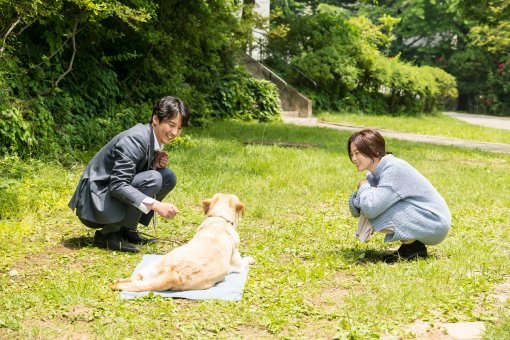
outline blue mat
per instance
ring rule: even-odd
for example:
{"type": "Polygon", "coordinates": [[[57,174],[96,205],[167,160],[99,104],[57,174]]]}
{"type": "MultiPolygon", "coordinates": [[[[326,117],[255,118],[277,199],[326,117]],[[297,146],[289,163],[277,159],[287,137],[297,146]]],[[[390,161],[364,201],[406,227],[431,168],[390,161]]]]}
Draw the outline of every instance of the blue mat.
{"type": "MultiPolygon", "coordinates": [[[[152,292],[154,296],[158,295],[167,298],[180,298],[197,300],[216,299],[234,301],[240,301],[243,293],[246,280],[247,280],[248,270],[242,273],[231,273],[227,275],[223,281],[219,282],[209,289],[203,290],[181,291],[172,291],[152,292]]],[[[149,264],[161,258],[163,255],[145,254],[133,273],[136,273],[149,264]]],[[[130,292],[122,291],[120,294],[120,298],[125,299],[132,299],[145,296],[151,292],[130,292]]]]}

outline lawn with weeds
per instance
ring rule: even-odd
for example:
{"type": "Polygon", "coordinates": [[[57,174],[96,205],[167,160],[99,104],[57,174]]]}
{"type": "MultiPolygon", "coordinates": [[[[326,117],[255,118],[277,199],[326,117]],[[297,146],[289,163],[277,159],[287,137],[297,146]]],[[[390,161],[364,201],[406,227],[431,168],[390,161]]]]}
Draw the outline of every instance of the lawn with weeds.
{"type": "MultiPolygon", "coordinates": [[[[336,338],[365,339],[386,336],[414,338],[413,324],[465,321],[485,321],[489,333],[496,337],[509,329],[508,302],[497,303],[490,293],[509,275],[510,233],[510,156],[465,149],[387,139],[388,148],[417,168],[433,183],[449,204],[453,217],[453,228],[444,243],[429,247],[430,258],[389,265],[381,262],[382,256],[399,244],[384,244],[382,235],[373,235],[367,243],[361,243],[354,236],[358,221],[348,212],[347,199],[361,177],[346,155],[346,142],[350,134],[329,129],[291,126],[280,123],[261,124],[234,122],[217,122],[204,129],[187,129],[184,137],[168,149],[170,156],[169,166],[178,174],[178,185],[166,200],[175,204],[181,212],[174,220],[158,220],[158,236],[173,240],[143,247],[140,254],[113,252],[92,247],[93,230],[83,226],[66,205],[91,154],[76,155],[84,161],[62,163],[4,158],[0,162],[0,338],[31,338],[148,339],[217,337],[224,338],[336,338]],[[107,286],[118,278],[128,276],[145,253],[163,254],[192,237],[204,217],[199,202],[217,192],[236,193],[246,205],[246,213],[239,226],[241,254],[255,257],[256,262],[250,270],[241,302],[173,300],[151,297],[126,301],[107,286]],[[310,147],[281,147],[287,141],[310,147]]],[[[139,228],[153,234],[153,228],[139,228]]]]}
{"type": "Polygon", "coordinates": [[[510,144],[510,130],[505,130],[485,127],[468,123],[441,113],[431,114],[425,114],[414,116],[385,116],[377,115],[322,112],[318,114],[318,118],[326,121],[348,125],[378,128],[398,131],[428,135],[440,136],[486,142],[503,143],[510,144]]]}

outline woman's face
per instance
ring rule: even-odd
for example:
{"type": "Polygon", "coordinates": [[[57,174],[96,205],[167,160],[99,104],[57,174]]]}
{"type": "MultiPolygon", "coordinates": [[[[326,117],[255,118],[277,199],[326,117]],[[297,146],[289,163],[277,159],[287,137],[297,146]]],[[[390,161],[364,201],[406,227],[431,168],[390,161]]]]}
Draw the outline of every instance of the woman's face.
{"type": "Polygon", "coordinates": [[[177,114],[176,116],[171,119],[160,120],[156,115],[153,118],[153,125],[155,134],[159,144],[167,144],[180,135],[182,131],[182,118],[181,114],[177,114]]]}
{"type": "Polygon", "coordinates": [[[372,172],[374,172],[381,158],[377,158],[373,159],[365,155],[358,151],[354,143],[351,143],[350,147],[352,163],[355,165],[357,170],[361,172],[361,171],[368,170],[372,172]]]}

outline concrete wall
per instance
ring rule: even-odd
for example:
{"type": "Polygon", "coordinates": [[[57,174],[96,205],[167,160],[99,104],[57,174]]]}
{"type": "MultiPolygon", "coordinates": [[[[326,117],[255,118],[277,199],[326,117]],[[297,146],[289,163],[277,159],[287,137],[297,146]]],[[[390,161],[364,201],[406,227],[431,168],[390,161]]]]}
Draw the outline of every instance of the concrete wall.
{"type": "Polygon", "coordinates": [[[312,117],[312,101],[300,93],[271,70],[259,62],[247,55],[244,55],[242,60],[248,72],[258,79],[264,79],[272,82],[278,87],[281,103],[282,111],[286,112],[288,115],[300,117],[312,117]]]}

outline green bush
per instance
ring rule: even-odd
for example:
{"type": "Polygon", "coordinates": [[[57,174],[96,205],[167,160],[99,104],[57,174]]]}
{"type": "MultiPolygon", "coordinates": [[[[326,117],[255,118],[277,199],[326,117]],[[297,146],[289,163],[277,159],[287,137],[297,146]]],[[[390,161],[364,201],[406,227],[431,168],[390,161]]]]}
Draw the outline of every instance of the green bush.
{"type": "Polygon", "coordinates": [[[0,60],[0,155],[11,154],[16,154],[20,156],[30,156],[33,152],[38,151],[42,153],[55,153],[59,151],[56,135],[55,136],[56,126],[52,116],[41,97],[37,97],[30,100],[23,100],[19,98],[25,95],[23,86],[24,78],[24,72],[18,65],[17,61],[6,54],[1,54],[0,60]]]}
{"type": "Polygon", "coordinates": [[[12,153],[16,153],[22,149],[22,143],[31,144],[31,127],[29,123],[24,120],[22,106],[22,101],[17,99],[13,95],[13,89],[19,84],[13,76],[18,70],[15,60],[4,53],[0,55],[0,154],[12,153]]]}
{"type": "Polygon", "coordinates": [[[61,137],[68,140],[68,145],[73,149],[90,150],[88,149],[101,147],[106,143],[114,136],[120,132],[133,126],[139,123],[148,123],[152,112],[150,105],[141,105],[143,104],[130,107],[117,107],[105,112],[100,115],[90,116],[73,116],[73,121],[68,121],[60,132],[61,137]]]}
{"type": "Polygon", "coordinates": [[[210,99],[215,111],[214,113],[217,118],[238,118],[244,120],[268,121],[278,119],[280,114],[279,103],[279,97],[277,88],[273,83],[263,80],[259,80],[254,78],[238,68],[237,72],[220,82],[210,99]]]}
{"type": "Polygon", "coordinates": [[[23,144],[29,147],[32,143],[32,131],[30,124],[24,120],[22,111],[14,105],[14,102],[8,102],[1,107],[0,108],[0,150],[2,154],[22,152],[23,144]],[[7,107],[8,105],[12,107],[7,107]]]}
{"type": "Polygon", "coordinates": [[[424,92],[424,87],[419,78],[418,70],[414,67],[412,65],[395,60],[391,65],[391,73],[390,82],[388,86],[390,90],[390,94],[388,100],[390,111],[394,113],[416,113],[421,110],[420,97],[424,92]]]}
{"type": "Polygon", "coordinates": [[[482,99],[485,109],[489,113],[499,115],[506,113],[510,113],[510,55],[506,61],[498,62],[497,66],[490,70],[488,80],[489,87],[483,94],[482,99]]]}
{"type": "Polygon", "coordinates": [[[422,74],[431,76],[432,78],[430,81],[432,88],[427,99],[430,103],[426,106],[425,112],[431,112],[434,108],[438,108],[442,107],[445,99],[452,98],[456,98],[458,94],[457,86],[455,77],[446,72],[440,68],[427,66],[420,67],[422,74]]]}
{"type": "Polygon", "coordinates": [[[443,98],[456,96],[455,79],[441,69],[426,67],[422,68],[402,61],[397,57],[390,58],[383,54],[392,39],[391,27],[399,20],[388,17],[378,26],[365,17],[348,17],[344,11],[320,10],[309,15],[289,15],[277,18],[277,23],[286,25],[289,29],[285,36],[272,37],[269,45],[274,54],[267,59],[268,64],[282,72],[285,79],[290,81],[314,101],[315,109],[323,109],[339,111],[406,114],[414,114],[420,112],[431,112],[443,106],[443,98]],[[297,67],[316,82],[317,88],[310,88],[293,73],[284,69],[277,61],[277,55],[290,59],[292,65],[297,67]]]}

